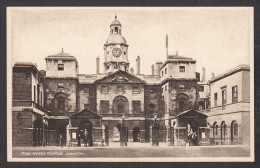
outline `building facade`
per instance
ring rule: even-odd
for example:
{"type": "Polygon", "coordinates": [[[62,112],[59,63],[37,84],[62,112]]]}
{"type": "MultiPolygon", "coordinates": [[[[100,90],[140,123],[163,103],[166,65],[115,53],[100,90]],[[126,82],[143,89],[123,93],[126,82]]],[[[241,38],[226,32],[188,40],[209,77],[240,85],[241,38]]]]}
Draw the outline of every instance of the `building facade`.
{"type": "Polygon", "coordinates": [[[151,75],[145,75],[140,73],[141,57],[137,55],[135,74],[133,68],[129,69],[128,50],[129,45],[122,35],[122,26],[116,16],[110,26],[109,35],[104,45],[104,72],[100,73],[100,58],[96,57],[96,74],[79,74],[77,58],[63,51],[57,54],[46,56],[46,71],[38,71],[37,66],[31,63],[16,63],[13,67],[13,92],[12,111],[13,145],[26,145],[30,146],[66,144],[68,146],[94,146],[103,144],[108,145],[112,142],[119,142],[124,128],[125,141],[142,143],[151,142],[156,139],[169,145],[204,145],[237,144],[248,144],[249,114],[250,97],[249,92],[249,66],[241,66],[236,69],[214,78],[207,82],[205,78],[205,68],[203,69],[202,80],[196,70],[196,60],[176,54],[167,56],[165,62],[157,62],[151,66],[151,75]],[[214,99],[215,94],[223,98],[214,99]]]}

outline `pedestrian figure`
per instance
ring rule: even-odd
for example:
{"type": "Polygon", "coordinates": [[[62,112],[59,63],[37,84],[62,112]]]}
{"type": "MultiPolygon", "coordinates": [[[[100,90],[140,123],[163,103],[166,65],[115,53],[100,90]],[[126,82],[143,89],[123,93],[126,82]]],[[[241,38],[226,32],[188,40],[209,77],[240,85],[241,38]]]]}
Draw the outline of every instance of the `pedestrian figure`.
{"type": "Polygon", "coordinates": [[[59,137],[60,145],[63,149],[63,142],[62,144],[63,138],[62,134],[61,133],[59,137]]]}
{"type": "Polygon", "coordinates": [[[190,141],[191,143],[192,139],[193,132],[191,128],[188,134],[188,143],[190,147],[190,141]]]}
{"type": "Polygon", "coordinates": [[[102,135],[101,140],[101,144],[103,148],[104,145],[104,137],[102,135]]]}
{"type": "Polygon", "coordinates": [[[78,146],[80,146],[80,138],[81,138],[79,133],[77,138],[78,142],[78,146]]]}
{"type": "Polygon", "coordinates": [[[86,128],[84,134],[85,138],[84,136],[85,140],[84,138],[86,146],[88,146],[88,132],[86,128]]]}

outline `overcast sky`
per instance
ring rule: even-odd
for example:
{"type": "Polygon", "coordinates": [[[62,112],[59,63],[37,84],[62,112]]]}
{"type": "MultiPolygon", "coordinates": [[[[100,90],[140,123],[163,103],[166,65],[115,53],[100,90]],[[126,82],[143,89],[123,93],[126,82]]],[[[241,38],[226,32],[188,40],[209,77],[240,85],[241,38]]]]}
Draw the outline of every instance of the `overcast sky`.
{"type": "Polygon", "coordinates": [[[151,65],[158,61],[166,61],[165,37],[167,33],[169,37],[169,54],[175,54],[177,50],[179,55],[194,58],[197,62],[197,72],[201,72],[202,67],[206,67],[207,81],[211,76],[211,72],[215,72],[216,75],[226,71],[240,64],[250,64],[250,52],[254,49],[250,45],[250,34],[252,23],[250,23],[250,8],[147,8],[94,8],[13,8],[10,16],[11,22],[11,61],[13,65],[16,62],[32,62],[37,64],[39,70],[46,69],[45,60],[46,56],[61,52],[61,47],[66,52],[76,57],[79,63],[79,74],[91,74],[95,73],[95,59],[98,55],[101,59],[101,72],[103,72],[103,63],[104,55],[103,46],[109,34],[109,27],[114,18],[116,11],[118,20],[122,23],[122,34],[126,39],[129,46],[128,56],[130,63],[130,67],[136,68],[135,60],[139,54],[141,58],[141,73],[146,74],[151,74],[151,65]]]}

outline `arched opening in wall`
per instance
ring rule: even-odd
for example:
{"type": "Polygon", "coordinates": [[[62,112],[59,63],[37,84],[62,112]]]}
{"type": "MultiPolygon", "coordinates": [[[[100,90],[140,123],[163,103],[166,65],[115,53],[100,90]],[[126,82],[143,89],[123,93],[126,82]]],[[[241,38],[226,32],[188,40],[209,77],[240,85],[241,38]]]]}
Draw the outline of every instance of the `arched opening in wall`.
{"type": "Polygon", "coordinates": [[[128,140],[128,128],[125,124],[121,123],[119,123],[115,125],[113,129],[113,141],[115,142],[119,142],[121,138],[122,139],[126,139],[127,142],[128,140]]]}
{"type": "Polygon", "coordinates": [[[213,133],[212,131],[213,135],[213,139],[215,140],[217,135],[218,135],[218,129],[217,131],[218,127],[217,122],[214,122],[213,127],[213,133]]]}
{"type": "Polygon", "coordinates": [[[34,121],[33,124],[33,146],[40,146],[42,145],[43,135],[43,124],[41,119],[38,119],[34,121]]]}
{"type": "Polygon", "coordinates": [[[140,128],[138,127],[134,127],[133,130],[133,142],[140,142],[140,128]]]}
{"type": "Polygon", "coordinates": [[[93,146],[93,138],[92,134],[93,128],[92,123],[88,120],[84,121],[82,121],[79,127],[78,132],[78,146],[93,146]]]}
{"type": "Polygon", "coordinates": [[[64,146],[66,143],[66,128],[67,124],[59,124],[56,130],[57,136],[57,141],[59,142],[56,142],[60,145],[64,146]]]}
{"type": "Polygon", "coordinates": [[[115,27],[115,33],[118,33],[118,27],[115,27]]]}
{"type": "Polygon", "coordinates": [[[57,93],[54,98],[54,103],[55,111],[58,113],[63,113],[68,111],[68,98],[66,94],[64,93],[57,93]]]}
{"type": "Polygon", "coordinates": [[[231,143],[234,144],[238,143],[238,123],[236,121],[232,121],[231,124],[231,143]]]}
{"type": "Polygon", "coordinates": [[[225,144],[226,137],[227,131],[227,126],[225,122],[226,121],[222,121],[221,126],[221,143],[222,145],[225,144]]]}
{"type": "Polygon", "coordinates": [[[182,93],[180,94],[178,94],[176,98],[177,100],[177,110],[178,112],[182,112],[189,109],[189,98],[186,94],[182,93]]]}
{"type": "Polygon", "coordinates": [[[127,98],[123,96],[118,96],[114,98],[113,103],[113,113],[116,114],[128,114],[129,112],[129,103],[127,98]]]}
{"type": "Polygon", "coordinates": [[[191,120],[187,122],[187,127],[186,125],[187,131],[187,138],[190,145],[194,146],[198,144],[198,127],[199,127],[198,123],[194,120],[191,120]]]}

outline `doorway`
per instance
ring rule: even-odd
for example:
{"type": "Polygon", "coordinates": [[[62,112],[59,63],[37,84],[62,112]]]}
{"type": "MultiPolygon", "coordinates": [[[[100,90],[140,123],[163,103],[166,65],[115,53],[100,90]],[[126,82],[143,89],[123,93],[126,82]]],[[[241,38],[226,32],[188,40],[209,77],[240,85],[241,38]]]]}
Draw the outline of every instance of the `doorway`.
{"type": "Polygon", "coordinates": [[[86,122],[82,122],[79,127],[78,134],[78,146],[93,146],[92,129],[93,131],[92,123],[89,121],[84,121],[86,122]]]}
{"type": "Polygon", "coordinates": [[[134,127],[133,130],[133,142],[140,142],[140,128],[138,127],[134,127]]]}

